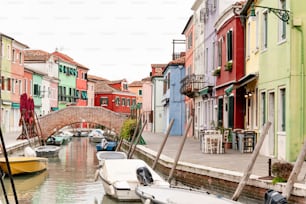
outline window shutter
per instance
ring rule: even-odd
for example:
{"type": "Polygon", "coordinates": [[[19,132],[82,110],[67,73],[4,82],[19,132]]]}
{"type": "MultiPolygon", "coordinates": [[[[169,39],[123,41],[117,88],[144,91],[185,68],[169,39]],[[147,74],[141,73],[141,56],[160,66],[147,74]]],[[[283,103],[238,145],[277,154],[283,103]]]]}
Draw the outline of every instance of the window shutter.
{"type": "Polygon", "coordinates": [[[235,97],[231,96],[229,98],[229,103],[228,118],[228,126],[229,128],[233,128],[234,126],[234,98],[235,97]]]}

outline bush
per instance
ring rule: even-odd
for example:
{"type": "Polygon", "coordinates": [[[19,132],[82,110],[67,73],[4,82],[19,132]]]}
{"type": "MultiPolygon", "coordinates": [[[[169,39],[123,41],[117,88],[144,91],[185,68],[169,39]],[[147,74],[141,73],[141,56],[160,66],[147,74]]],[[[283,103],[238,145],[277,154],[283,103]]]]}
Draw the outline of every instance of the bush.
{"type": "Polygon", "coordinates": [[[125,139],[130,141],[131,137],[132,137],[136,128],[136,120],[134,119],[127,119],[123,124],[120,134],[120,138],[121,137],[125,139]]]}
{"type": "Polygon", "coordinates": [[[293,165],[291,163],[287,163],[275,162],[272,166],[272,173],[276,178],[273,179],[273,183],[282,182],[286,182],[288,180],[293,168],[293,165]]]}

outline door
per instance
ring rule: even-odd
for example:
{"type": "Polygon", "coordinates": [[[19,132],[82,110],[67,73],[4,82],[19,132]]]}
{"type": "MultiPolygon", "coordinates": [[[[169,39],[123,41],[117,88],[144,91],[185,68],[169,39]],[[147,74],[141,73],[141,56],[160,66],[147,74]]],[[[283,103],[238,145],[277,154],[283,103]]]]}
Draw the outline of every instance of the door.
{"type": "Polygon", "coordinates": [[[268,133],[268,147],[269,155],[275,155],[275,94],[274,92],[270,92],[269,94],[268,103],[268,122],[269,120],[271,122],[271,126],[268,133]]]}

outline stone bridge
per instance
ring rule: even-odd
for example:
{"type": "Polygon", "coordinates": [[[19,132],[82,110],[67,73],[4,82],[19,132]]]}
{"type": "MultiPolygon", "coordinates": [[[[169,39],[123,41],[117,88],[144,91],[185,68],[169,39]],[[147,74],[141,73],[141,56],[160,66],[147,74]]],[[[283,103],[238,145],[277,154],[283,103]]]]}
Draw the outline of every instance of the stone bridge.
{"type": "Polygon", "coordinates": [[[50,113],[39,118],[38,119],[42,134],[41,136],[44,140],[60,129],[66,126],[77,123],[85,122],[89,123],[93,123],[105,126],[106,128],[111,129],[118,134],[120,133],[123,123],[127,118],[127,116],[122,114],[117,113],[105,108],[101,107],[72,106],[50,113]]]}

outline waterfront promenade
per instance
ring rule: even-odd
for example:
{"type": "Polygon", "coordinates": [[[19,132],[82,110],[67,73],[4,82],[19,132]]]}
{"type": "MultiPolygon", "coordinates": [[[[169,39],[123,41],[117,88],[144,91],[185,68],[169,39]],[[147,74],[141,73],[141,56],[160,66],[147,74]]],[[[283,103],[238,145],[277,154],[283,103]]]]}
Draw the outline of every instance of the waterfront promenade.
{"type": "MultiPolygon", "coordinates": [[[[191,138],[187,138],[181,154],[179,161],[184,162],[211,167],[227,171],[227,170],[239,172],[243,173],[250,161],[251,155],[253,153],[242,153],[237,150],[229,149],[223,154],[210,154],[202,153],[200,149],[200,143],[197,139],[191,138]]],[[[177,153],[180,145],[183,138],[182,136],[169,136],[162,152],[162,154],[167,156],[171,158],[176,158],[177,153]]],[[[144,146],[154,151],[158,152],[160,148],[162,142],[165,136],[161,133],[144,132],[142,135],[147,144],[144,146]]],[[[269,157],[258,155],[251,174],[259,177],[263,177],[268,176],[269,172],[269,167],[268,163],[269,157]]],[[[304,162],[303,167],[299,176],[298,177],[298,182],[305,184],[306,162],[304,162]]],[[[272,163],[279,160],[272,158],[272,163]]]]}

